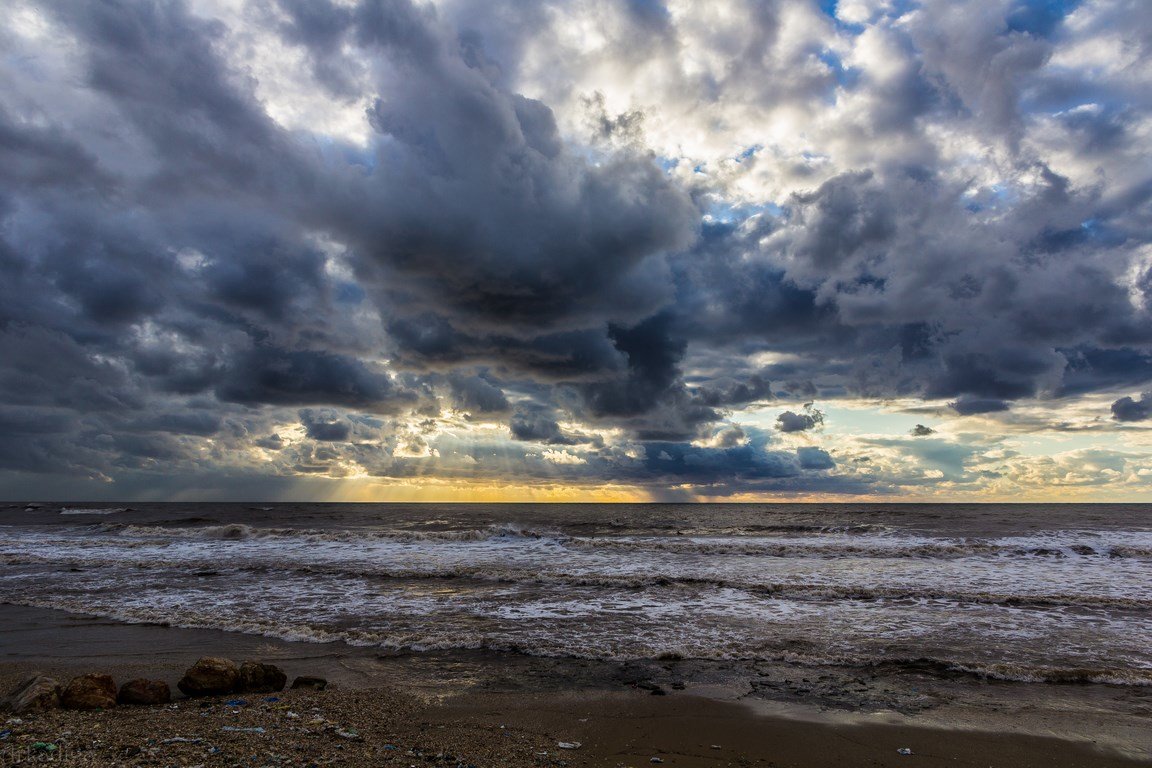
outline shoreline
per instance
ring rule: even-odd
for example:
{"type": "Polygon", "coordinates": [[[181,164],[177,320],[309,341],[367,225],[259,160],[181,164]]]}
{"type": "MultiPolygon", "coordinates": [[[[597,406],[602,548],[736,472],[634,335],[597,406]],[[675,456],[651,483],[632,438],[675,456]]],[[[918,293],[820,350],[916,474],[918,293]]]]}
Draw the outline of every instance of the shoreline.
{"type": "MultiPolygon", "coordinates": [[[[982,696],[919,712],[834,709],[812,700],[753,697],[719,675],[714,682],[692,683],[683,690],[657,685],[666,695],[651,695],[652,682],[620,675],[622,665],[491,653],[394,654],[337,643],[301,643],[220,631],[128,624],[53,610],[1,605],[0,610],[4,654],[0,662],[0,683],[5,694],[29,671],[45,671],[66,683],[71,675],[108,671],[120,682],[136,676],[157,677],[173,684],[187,666],[204,654],[279,664],[290,675],[320,675],[334,683],[332,691],[275,694],[285,702],[362,733],[364,741],[345,742],[282,721],[282,709],[260,703],[233,714],[219,701],[180,700],[177,709],[120,707],[108,712],[57,712],[25,718],[37,741],[49,740],[69,729],[75,742],[101,732],[123,734],[122,740],[203,739],[198,744],[226,745],[232,758],[219,758],[189,742],[171,742],[159,750],[186,765],[232,765],[246,748],[262,754],[282,742],[313,762],[294,762],[291,754],[270,765],[323,764],[322,757],[350,765],[404,763],[407,750],[370,751],[382,740],[437,743],[436,752],[471,758],[463,765],[642,765],[655,756],[670,765],[907,765],[910,758],[895,751],[910,747],[918,765],[965,766],[1120,766],[1152,762],[1152,745],[1140,740],[1152,711],[1152,690],[1117,691],[1115,686],[987,683],[975,687],[982,696]],[[1149,705],[1129,723],[1097,711],[1098,727],[1087,718],[1096,706],[1092,697],[1123,694],[1149,705]],[[218,730],[232,720],[267,729],[264,735],[218,730]],[[579,750],[558,750],[558,741],[581,741],[579,750]]],[[[122,765],[172,764],[134,743],[141,753],[114,757],[122,765]]]]}

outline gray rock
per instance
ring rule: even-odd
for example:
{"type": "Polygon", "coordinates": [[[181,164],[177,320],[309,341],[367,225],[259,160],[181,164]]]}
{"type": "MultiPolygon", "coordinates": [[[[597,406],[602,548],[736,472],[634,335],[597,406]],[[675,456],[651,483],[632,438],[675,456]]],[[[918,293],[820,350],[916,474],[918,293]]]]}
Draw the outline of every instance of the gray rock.
{"type": "Polygon", "coordinates": [[[245,661],[239,668],[239,681],[236,689],[237,693],[266,693],[282,691],[287,683],[287,676],[278,666],[250,661],[245,661]]]}
{"type": "Polygon", "coordinates": [[[117,698],[118,704],[135,705],[156,705],[167,704],[171,699],[171,692],[167,683],[163,681],[139,678],[124,683],[120,688],[117,698]]]}
{"type": "Polygon", "coordinates": [[[4,706],[15,714],[59,708],[62,689],[61,685],[55,680],[42,675],[32,675],[19,684],[4,700],[4,706]]]}
{"type": "Polygon", "coordinates": [[[191,697],[228,694],[235,689],[239,681],[239,670],[233,661],[216,657],[203,657],[188,669],[177,685],[180,691],[191,697]]]}
{"type": "Polygon", "coordinates": [[[117,689],[112,676],[105,674],[93,673],[80,676],[73,679],[64,690],[60,698],[61,707],[68,709],[90,710],[115,708],[117,700],[117,689]]]}
{"type": "Polygon", "coordinates": [[[297,676],[292,683],[291,689],[301,689],[324,690],[327,686],[327,682],[324,678],[309,676],[297,676]]]}

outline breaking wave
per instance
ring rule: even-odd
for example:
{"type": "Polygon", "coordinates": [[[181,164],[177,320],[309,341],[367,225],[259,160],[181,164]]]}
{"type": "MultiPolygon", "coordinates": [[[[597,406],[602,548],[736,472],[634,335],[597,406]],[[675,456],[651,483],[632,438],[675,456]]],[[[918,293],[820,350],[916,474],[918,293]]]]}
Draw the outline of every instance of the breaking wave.
{"type": "Polygon", "coordinates": [[[401,543],[451,543],[528,540],[564,547],[693,555],[738,555],[780,557],[938,558],[948,559],[981,556],[1045,558],[1054,559],[1092,557],[1152,559],[1152,547],[1104,542],[1048,541],[1037,542],[989,539],[940,540],[916,537],[876,536],[861,540],[858,531],[846,532],[843,527],[777,526],[775,532],[797,535],[793,538],[689,536],[573,536],[554,529],[512,523],[496,524],[478,529],[421,531],[384,529],[345,529],[333,530],[252,526],[241,524],[178,527],[108,523],[100,525],[98,530],[128,537],[194,540],[234,540],[285,539],[320,542],[348,542],[387,541],[401,543]]]}
{"type": "Polygon", "coordinates": [[[545,657],[566,657],[605,661],[632,661],[638,658],[672,658],[726,661],[780,662],[811,667],[895,668],[943,677],[970,676],[979,678],[1021,682],[1067,684],[1097,683],[1127,686],[1152,686],[1152,669],[1099,666],[1064,666],[1006,662],[998,663],[942,658],[909,657],[863,652],[855,656],[843,653],[821,653],[813,650],[761,649],[754,656],[724,649],[686,647],[683,638],[675,637],[666,642],[648,642],[625,654],[612,653],[558,634],[507,638],[480,631],[455,630],[451,632],[388,631],[333,627],[310,623],[294,623],[256,616],[222,618],[207,612],[158,610],[138,607],[125,607],[113,610],[95,610],[83,600],[57,597],[10,600],[10,604],[62,610],[130,623],[228,631],[270,637],[292,642],[323,643],[342,642],[351,646],[374,647],[403,652],[454,651],[482,650],[545,657]]]}

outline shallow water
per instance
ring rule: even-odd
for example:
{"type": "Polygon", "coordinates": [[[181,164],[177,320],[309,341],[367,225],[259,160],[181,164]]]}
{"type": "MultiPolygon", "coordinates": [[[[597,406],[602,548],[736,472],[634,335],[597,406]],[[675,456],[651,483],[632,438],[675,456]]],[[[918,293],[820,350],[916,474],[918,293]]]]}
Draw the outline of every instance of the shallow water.
{"type": "Polygon", "coordinates": [[[60,609],[133,621],[232,630],[292,639],[408,650],[493,649],[543,656],[620,660],[665,657],[855,666],[914,663],[1009,680],[1104,682],[1123,685],[1152,685],[1152,512],[1140,505],[152,505],[69,504],[0,509],[0,602],[60,609]]]}

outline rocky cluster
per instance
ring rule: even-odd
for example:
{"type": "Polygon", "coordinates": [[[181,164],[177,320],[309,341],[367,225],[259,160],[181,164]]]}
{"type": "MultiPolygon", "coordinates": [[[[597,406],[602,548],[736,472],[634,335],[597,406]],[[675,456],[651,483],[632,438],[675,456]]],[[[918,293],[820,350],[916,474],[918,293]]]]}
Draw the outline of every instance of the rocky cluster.
{"type": "MultiPolygon", "coordinates": [[[[170,703],[172,696],[169,685],[161,680],[138,678],[126,682],[118,688],[111,675],[99,673],[91,673],[75,677],[66,686],[52,678],[38,674],[28,677],[0,702],[0,709],[7,709],[16,714],[59,708],[82,710],[110,709],[118,705],[160,705],[170,703]]],[[[278,666],[246,660],[239,665],[228,659],[216,657],[203,657],[187,669],[177,684],[178,689],[187,697],[196,697],[242,693],[270,693],[283,690],[287,683],[287,675],[278,666]]],[[[323,690],[328,683],[323,678],[304,676],[295,679],[290,687],[323,690]]]]}

